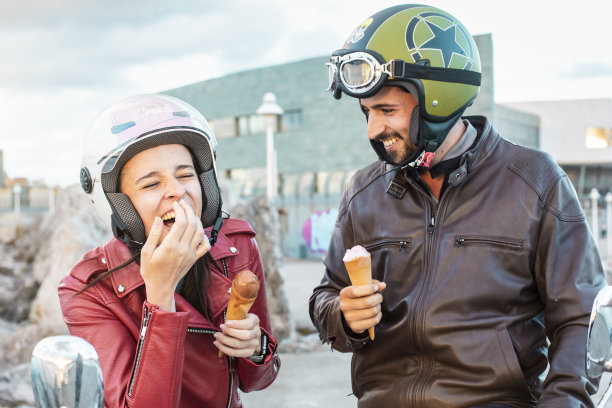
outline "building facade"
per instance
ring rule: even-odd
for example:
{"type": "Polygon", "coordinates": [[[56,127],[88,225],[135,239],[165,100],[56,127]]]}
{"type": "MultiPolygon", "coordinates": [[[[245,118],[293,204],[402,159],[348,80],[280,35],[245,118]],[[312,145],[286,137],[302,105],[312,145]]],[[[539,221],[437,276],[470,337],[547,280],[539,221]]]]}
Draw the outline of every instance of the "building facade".
{"type": "Polygon", "coordinates": [[[584,201],[593,188],[597,189],[603,197],[606,193],[612,191],[612,98],[597,99],[517,102],[504,104],[504,107],[538,116],[540,121],[541,148],[552,155],[555,160],[562,166],[572,181],[579,195],[584,201]]]}
{"type": "MultiPolygon", "coordinates": [[[[203,113],[210,122],[219,141],[217,152],[217,168],[220,176],[231,180],[240,196],[246,198],[265,193],[266,140],[263,117],[255,114],[265,93],[272,92],[284,111],[276,123],[275,143],[279,178],[278,201],[283,237],[283,251],[286,256],[305,258],[319,258],[327,247],[343,188],[355,171],[377,160],[366,134],[366,120],[359,107],[357,99],[346,97],[336,100],[326,91],[328,78],[326,64],[329,55],[295,62],[236,73],[162,92],[187,101],[203,113]]],[[[517,143],[535,148],[539,147],[538,118],[533,115],[494,104],[492,42],[491,35],[475,36],[482,60],[483,79],[480,94],[465,114],[472,115],[479,114],[486,115],[505,137],[517,143]]]]}

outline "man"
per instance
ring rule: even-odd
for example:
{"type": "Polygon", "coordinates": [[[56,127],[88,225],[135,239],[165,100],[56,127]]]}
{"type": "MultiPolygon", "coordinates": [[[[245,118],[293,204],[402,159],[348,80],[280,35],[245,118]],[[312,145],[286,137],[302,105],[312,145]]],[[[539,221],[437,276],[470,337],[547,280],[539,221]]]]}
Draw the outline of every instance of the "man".
{"type": "Polygon", "coordinates": [[[601,261],[570,180],[548,154],[515,145],[502,138],[484,117],[460,118],[479,92],[480,62],[476,45],[467,30],[453,16],[436,8],[418,5],[400,5],[380,11],[360,25],[330,60],[330,89],[338,99],[342,93],[357,98],[368,122],[367,135],[380,160],[356,173],[344,193],[328,252],[324,257],[326,272],[310,300],[310,315],[322,339],[341,352],[353,352],[352,385],[360,407],[589,407],[598,383],[585,374],[585,347],[590,310],[595,296],[605,284],[601,261]],[[351,286],[342,258],[346,250],[356,245],[364,246],[372,256],[373,285],[351,286]],[[366,330],[375,325],[375,339],[370,339],[366,330]]]}

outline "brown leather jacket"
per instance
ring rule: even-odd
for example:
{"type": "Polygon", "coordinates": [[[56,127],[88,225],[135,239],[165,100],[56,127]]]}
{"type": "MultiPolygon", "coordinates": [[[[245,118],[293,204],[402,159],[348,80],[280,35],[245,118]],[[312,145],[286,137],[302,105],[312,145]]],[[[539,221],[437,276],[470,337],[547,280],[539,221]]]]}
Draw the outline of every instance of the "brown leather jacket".
{"type": "Polygon", "coordinates": [[[341,352],[354,352],[351,366],[353,391],[359,400],[359,407],[470,407],[489,402],[515,407],[591,407],[590,393],[596,391],[597,381],[588,380],[585,373],[585,348],[588,320],[595,295],[605,283],[601,261],[570,180],[548,154],[515,145],[499,136],[483,117],[468,118],[478,131],[478,141],[462,156],[459,168],[449,174],[449,184],[437,204],[417,180],[407,176],[405,197],[399,199],[385,192],[397,171],[380,161],[358,171],[344,194],[329,249],[324,258],[326,273],[310,299],[310,315],[323,340],[341,352]],[[343,321],[338,292],[350,282],[342,260],[345,250],[359,243],[371,252],[373,277],[388,284],[383,293],[382,320],[376,327],[375,340],[351,332],[343,321]]]}
{"type": "Polygon", "coordinates": [[[209,322],[179,294],[175,294],[176,313],[165,312],[146,302],[145,287],[137,264],[133,263],[113,273],[79,295],[74,296],[96,273],[105,271],[122,263],[129,258],[129,249],[114,237],[108,244],[88,252],[59,285],[59,293],[64,319],[71,333],[89,341],[98,353],[104,380],[105,408],[128,407],[164,408],[171,407],[242,407],[237,388],[247,392],[265,388],[276,378],[281,363],[275,351],[277,344],[271,333],[262,265],[254,233],[248,223],[240,220],[229,219],[224,222],[216,243],[211,249],[211,255],[221,270],[212,268],[209,291],[213,320],[209,322]],[[218,357],[218,350],[213,344],[213,336],[223,321],[223,313],[229,301],[229,290],[233,276],[244,269],[249,269],[262,281],[260,292],[250,312],[258,315],[261,327],[268,337],[268,354],[262,364],[258,365],[245,358],[218,357]]]}

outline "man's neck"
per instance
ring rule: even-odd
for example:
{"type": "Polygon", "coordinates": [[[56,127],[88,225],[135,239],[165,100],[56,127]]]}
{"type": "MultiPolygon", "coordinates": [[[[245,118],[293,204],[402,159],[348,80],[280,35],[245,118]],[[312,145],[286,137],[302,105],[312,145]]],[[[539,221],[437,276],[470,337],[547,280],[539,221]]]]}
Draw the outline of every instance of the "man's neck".
{"type": "Polygon", "coordinates": [[[436,149],[435,154],[431,162],[430,167],[433,167],[444,159],[449,151],[455,146],[464,134],[466,130],[466,126],[460,118],[451,129],[447,136],[441,145],[436,149]]]}

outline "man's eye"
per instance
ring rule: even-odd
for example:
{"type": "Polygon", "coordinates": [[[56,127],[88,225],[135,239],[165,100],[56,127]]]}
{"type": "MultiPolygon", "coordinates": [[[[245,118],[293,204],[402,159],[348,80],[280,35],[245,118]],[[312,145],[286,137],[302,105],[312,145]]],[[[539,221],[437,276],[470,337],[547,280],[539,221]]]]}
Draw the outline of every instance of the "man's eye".
{"type": "Polygon", "coordinates": [[[361,110],[362,112],[365,116],[367,119],[369,116],[369,110],[363,106],[361,106],[361,110]]]}
{"type": "Polygon", "coordinates": [[[194,177],[195,175],[191,173],[186,174],[180,175],[177,177],[184,179],[186,179],[194,177]]]}
{"type": "Polygon", "coordinates": [[[141,188],[146,189],[152,188],[158,185],[160,183],[156,182],[152,182],[154,183],[150,183],[146,184],[141,188]]]}

